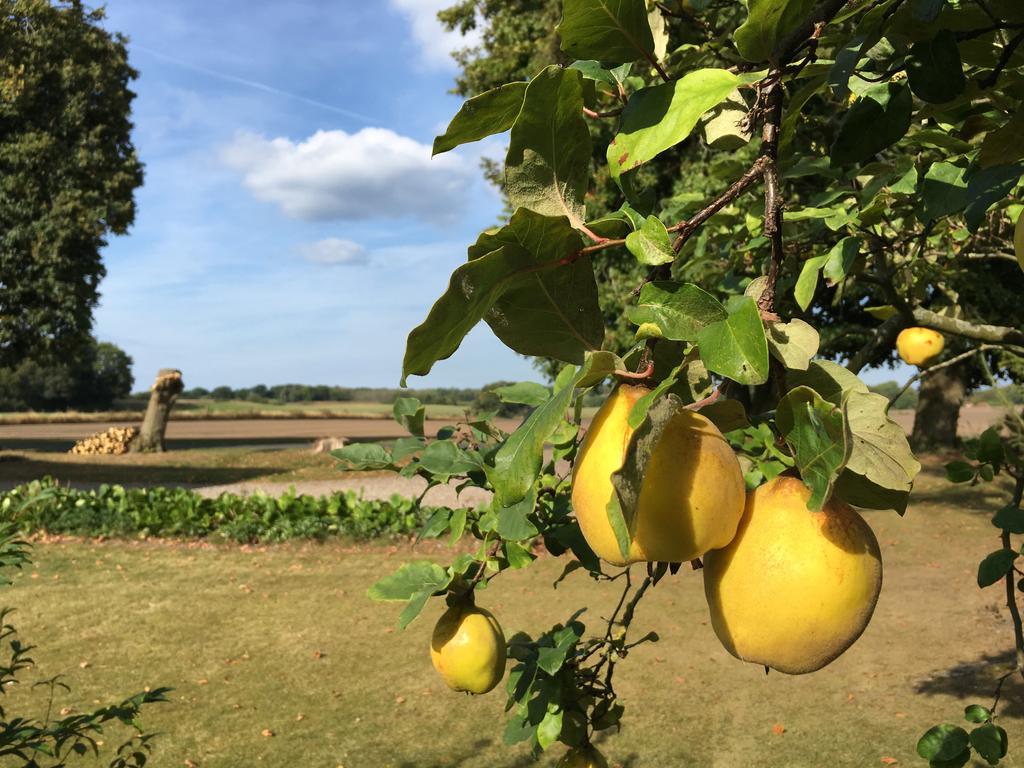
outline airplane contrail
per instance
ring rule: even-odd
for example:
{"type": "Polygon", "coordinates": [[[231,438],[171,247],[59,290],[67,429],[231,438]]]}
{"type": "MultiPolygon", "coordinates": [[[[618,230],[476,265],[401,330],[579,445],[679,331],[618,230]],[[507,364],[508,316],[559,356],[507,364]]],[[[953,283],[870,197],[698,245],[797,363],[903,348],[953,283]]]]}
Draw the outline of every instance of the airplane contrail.
{"type": "Polygon", "coordinates": [[[130,48],[148,54],[172,64],[225,81],[241,85],[268,93],[300,101],[310,105],[323,109],[369,124],[379,124],[380,120],[364,114],[312,99],[305,96],[280,89],[260,82],[246,79],[198,65],[137,44],[131,44],[130,48]]]}

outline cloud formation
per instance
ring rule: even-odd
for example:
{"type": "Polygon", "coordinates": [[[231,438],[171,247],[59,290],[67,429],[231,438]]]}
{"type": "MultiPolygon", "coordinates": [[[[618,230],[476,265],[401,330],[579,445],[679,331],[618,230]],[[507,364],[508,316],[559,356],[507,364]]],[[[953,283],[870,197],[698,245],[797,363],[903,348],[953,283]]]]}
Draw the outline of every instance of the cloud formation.
{"type": "Polygon", "coordinates": [[[437,67],[454,68],[454,63],[450,55],[452,51],[465,47],[475,45],[479,40],[478,30],[473,30],[466,36],[446,30],[437,18],[438,11],[453,6],[452,0],[390,0],[391,6],[405,16],[410,25],[413,37],[420,49],[424,63],[437,67]]]}
{"type": "Polygon", "coordinates": [[[244,184],[258,200],[275,204],[289,217],[306,221],[359,220],[414,217],[433,222],[451,222],[466,206],[468,191],[477,175],[476,169],[462,157],[450,153],[431,159],[431,147],[384,128],[365,128],[352,134],[340,130],[318,131],[304,141],[296,142],[286,138],[271,139],[250,133],[241,133],[223,150],[223,159],[229,166],[242,172],[244,184]]]}
{"type": "Polygon", "coordinates": [[[350,240],[335,238],[327,238],[301,246],[298,250],[306,260],[318,264],[330,266],[356,266],[368,263],[369,257],[363,246],[350,240]]]}

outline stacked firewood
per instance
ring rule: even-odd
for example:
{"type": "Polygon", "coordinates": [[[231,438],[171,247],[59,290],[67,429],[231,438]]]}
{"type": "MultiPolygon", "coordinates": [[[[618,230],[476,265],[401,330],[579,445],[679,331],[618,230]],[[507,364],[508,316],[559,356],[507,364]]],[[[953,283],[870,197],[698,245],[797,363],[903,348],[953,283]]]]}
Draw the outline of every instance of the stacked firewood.
{"type": "Polygon", "coordinates": [[[93,434],[79,441],[70,449],[69,453],[80,455],[120,455],[128,452],[130,444],[138,434],[138,429],[132,425],[128,427],[112,427],[104,431],[93,434]]]}

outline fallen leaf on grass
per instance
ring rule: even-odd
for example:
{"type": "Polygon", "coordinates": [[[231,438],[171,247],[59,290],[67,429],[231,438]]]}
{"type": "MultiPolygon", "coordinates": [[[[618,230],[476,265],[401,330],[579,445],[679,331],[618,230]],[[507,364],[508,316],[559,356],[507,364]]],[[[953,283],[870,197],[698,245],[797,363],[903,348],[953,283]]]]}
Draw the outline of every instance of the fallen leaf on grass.
{"type": "Polygon", "coordinates": [[[265,737],[274,737],[275,735],[274,731],[270,729],[264,729],[261,731],[261,735],[265,737]]]}
{"type": "Polygon", "coordinates": [[[898,760],[895,758],[889,756],[880,758],[880,762],[886,765],[894,765],[898,763],[898,760]]]}
{"type": "Polygon", "coordinates": [[[772,733],[775,735],[781,735],[786,732],[786,728],[781,724],[776,723],[772,727],[772,733]]]}

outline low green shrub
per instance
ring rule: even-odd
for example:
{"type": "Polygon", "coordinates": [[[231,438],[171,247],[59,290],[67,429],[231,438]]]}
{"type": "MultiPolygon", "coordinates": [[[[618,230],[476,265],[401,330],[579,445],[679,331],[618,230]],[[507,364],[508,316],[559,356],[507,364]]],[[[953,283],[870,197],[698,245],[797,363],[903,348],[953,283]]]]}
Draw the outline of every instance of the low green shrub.
{"type": "Polygon", "coordinates": [[[274,542],[295,539],[323,539],[334,536],[362,539],[411,534],[418,531],[435,510],[417,506],[414,500],[395,495],[387,500],[365,500],[350,490],[319,497],[297,494],[294,489],[278,497],[257,492],[250,495],[224,493],[214,498],[206,498],[189,489],[160,487],[133,489],[104,484],[95,490],[78,490],[62,486],[48,477],[19,486],[3,495],[0,504],[0,522],[12,523],[23,535],[40,532],[80,536],[218,538],[239,542],[274,542]]]}

